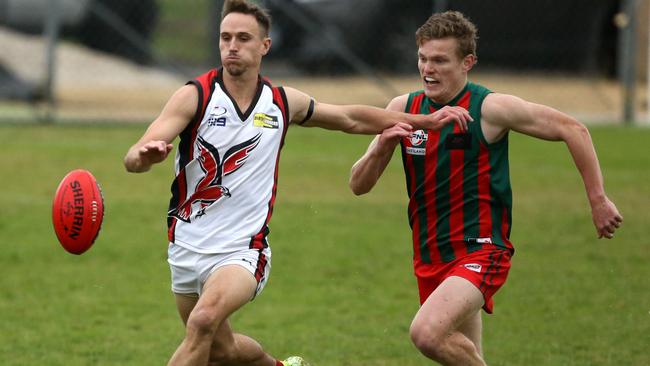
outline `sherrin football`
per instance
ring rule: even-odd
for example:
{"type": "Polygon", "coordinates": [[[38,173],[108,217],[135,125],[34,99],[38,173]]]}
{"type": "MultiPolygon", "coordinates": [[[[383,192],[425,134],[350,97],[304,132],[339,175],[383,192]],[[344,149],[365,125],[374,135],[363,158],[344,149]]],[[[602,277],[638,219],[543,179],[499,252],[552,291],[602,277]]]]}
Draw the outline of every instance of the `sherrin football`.
{"type": "Polygon", "coordinates": [[[73,254],[82,254],[92,246],[100,230],[104,213],[104,204],[101,190],[94,176],[88,170],[78,169],[70,172],[63,178],[58,187],[55,194],[52,209],[52,217],[54,230],[59,241],[65,250],[73,254]]]}

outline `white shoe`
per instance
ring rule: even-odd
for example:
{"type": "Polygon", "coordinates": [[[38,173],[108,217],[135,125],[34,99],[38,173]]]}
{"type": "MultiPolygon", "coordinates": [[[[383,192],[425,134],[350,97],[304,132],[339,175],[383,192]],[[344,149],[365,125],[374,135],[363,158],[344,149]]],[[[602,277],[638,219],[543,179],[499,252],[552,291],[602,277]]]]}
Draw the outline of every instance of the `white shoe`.
{"type": "Polygon", "coordinates": [[[285,360],[281,361],[284,366],[309,366],[309,365],[302,357],[296,356],[291,356],[285,360]]]}

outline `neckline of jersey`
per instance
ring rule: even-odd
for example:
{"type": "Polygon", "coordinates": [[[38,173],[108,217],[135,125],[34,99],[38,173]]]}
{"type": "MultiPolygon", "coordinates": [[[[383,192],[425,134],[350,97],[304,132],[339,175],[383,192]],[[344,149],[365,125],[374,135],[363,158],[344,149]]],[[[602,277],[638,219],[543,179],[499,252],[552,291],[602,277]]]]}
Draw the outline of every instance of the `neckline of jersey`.
{"type": "Polygon", "coordinates": [[[234,107],[242,123],[243,123],[249,118],[255,107],[257,105],[261,95],[263,86],[263,81],[262,77],[258,73],[258,78],[257,83],[256,92],[247,110],[243,113],[240,108],[236,101],[229,92],[225,86],[223,79],[223,67],[218,69],[217,78],[217,82],[226,95],[230,100],[234,107]]]}
{"type": "Polygon", "coordinates": [[[431,99],[432,98],[426,97],[426,98],[432,108],[438,110],[444,107],[445,106],[453,106],[457,104],[458,102],[467,91],[469,88],[470,82],[468,81],[457,95],[448,102],[446,103],[437,103],[431,99]]]}

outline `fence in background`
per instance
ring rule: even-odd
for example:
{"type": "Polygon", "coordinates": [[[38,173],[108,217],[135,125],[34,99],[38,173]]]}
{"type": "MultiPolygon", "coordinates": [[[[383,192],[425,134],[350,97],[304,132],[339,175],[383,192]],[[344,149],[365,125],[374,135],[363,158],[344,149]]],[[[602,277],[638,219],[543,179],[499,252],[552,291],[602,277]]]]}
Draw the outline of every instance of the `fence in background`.
{"type": "MultiPolygon", "coordinates": [[[[586,0],[521,2],[517,0],[472,1],[466,0],[399,1],[390,0],[259,0],[274,17],[272,51],[264,61],[263,72],[277,83],[295,86],[324,101],[335,103],[364,103],[382,106],[394,95],[420,88],[413,32],[434,11],[450,9],[464,11],[479,27],[478,65],[470,74],[472,78],[496,91],[517,94],[529,100],[551,105],[587,121],[645,120],[648,110],[648,51],[650,0],[586,0]]],[[[221,0],[0,0],[0,121],[150,121],[155,117],[171,94],[188,79],[219,63],[217,38],[221,0]]]]}

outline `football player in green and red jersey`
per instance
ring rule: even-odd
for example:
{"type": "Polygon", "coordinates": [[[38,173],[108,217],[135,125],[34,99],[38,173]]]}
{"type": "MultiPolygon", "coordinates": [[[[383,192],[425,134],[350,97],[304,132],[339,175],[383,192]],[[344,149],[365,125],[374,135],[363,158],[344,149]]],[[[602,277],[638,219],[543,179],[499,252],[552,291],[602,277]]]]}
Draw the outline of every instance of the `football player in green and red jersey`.
{"type": "Polygon", "coordinates": [[[395,148],[400,145],[409,198],[408,213],[413,239],[415,273],[418,283],[421,306],[410,327],[411,340],[424,355],[444,365],[484,365],[481,344],[482,323],[480,309],[491,314],[493,305],[492,296],[505,283],[514,249],[510,240],[512,195],[509,177],[508,150],[508,134],[510,130],[545,140],[565,142],[583,179],[598,237],[611,239],[623,220],[616,207],[606,196],[598,160],[587,128],[573,118],[552,108],[522,100],[516,96],[494,93],[482,86],[467,81],[467,75],[476,62],[476,27],[462,13],[450,11],[433,15],[415,32],[419,58],[418,65],[423,84],[423,90],[399,96],[390,102],[387,109],[418,114],[459,106],[468,110],[473,120],[465,132],[456,124],[450,124],[438,131],[408,129],[406,125],[398,124],[385,130],[373,140],[364,156],[351,167],[350,187],[357,196],[372,189],[388,164],[395,148]]]}

